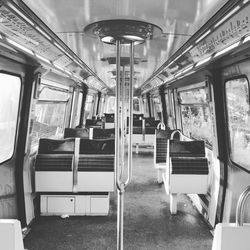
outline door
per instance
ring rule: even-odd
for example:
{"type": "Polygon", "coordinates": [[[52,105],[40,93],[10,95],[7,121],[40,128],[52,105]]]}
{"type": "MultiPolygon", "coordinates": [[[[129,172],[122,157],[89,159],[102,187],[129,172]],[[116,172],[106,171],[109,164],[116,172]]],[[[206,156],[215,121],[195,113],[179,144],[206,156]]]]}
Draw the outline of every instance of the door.
{"type": "Polygon", "coordinates": [[[23,164],[25,143],[27,131],[25,122],[28,118],[27,111],[29,105],[30,95],[29,89],[32,84],[23,84],[27,81],[28,83],[27,72],[30,70],[22,64],[14,62],[5,58],[0,58],[0,218],[18,218],[24,227],[26,225],[23,186],[23,164]]]}

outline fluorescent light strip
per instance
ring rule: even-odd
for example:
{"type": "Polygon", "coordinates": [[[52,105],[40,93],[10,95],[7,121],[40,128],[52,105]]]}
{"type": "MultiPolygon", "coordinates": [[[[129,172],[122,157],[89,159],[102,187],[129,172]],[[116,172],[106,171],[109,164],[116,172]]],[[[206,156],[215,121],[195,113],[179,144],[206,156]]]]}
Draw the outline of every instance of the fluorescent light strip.
{"type": "Polygon", "coordinates": [[[244,0],[243,3],[244,4],[245,4],[250,1],[248,0],[244,0]]]}
{"type": "Polygon", "coordinates": [[[236,7],[225,16],[219,21],[214,25],[215,28],[219,26],[221,24],[232,15],[241,8],[239,7],[241,6],[238,6],[236,7]]]}
{"type": "Polygon", "coordinates": [[[213,56],[216,57],[217,57],[223,54],[224,54],[229,51],[237,47],[240,43],[240,41],[237,42],[222,50],[218,52],[213,56]]]}
{"type": "Polygon", "coordinates": [[[176,75],[175,73],[175,77],[177,77],[183,73],[183,71],[178,72],[176,75]]]}
{"type": "Polygon", "coordinates": [[[197,39],[195,43],[198,43],[210,33],[211,33],[211,30],[209,30],[206,32],[201,36],[197,39]]]}
{"type": "Polygon", "coordinates": [[[182,52],[181,55],[183,55],[187,52],[192,48],[192,45],[190,45],[187,49],[182,52]]]}
{"type": "Polygon", "coordinates": [[[57,74],[61,75],[65,72],[58,71],[60,70],[52,69],[52,73],[53,72],[57,74]]]}
{"type": "Polygon", "coordinates": [[[193,68],[194,65],[193,64],[189,66],[182,71],[182,73],[184,73],[188,71],[193,68]]]}
{"type": "Polygon", "coordinates": [[[29,53],[30,55],[34,56],[34,55],[33,51],[21,45],[14,41],[9,39],[10,38],[6,38],[6,41],[9,43],[22,50],[25,52],[29,53]]]}
{"type": "Polygon", "coordinates": [[[54,64],[55,67],[60,70],[64,72],[65,71],[64,68],[58,65],[54,64]]]}
{"type": "Polygon", "coordinates": [[[206,63],[207,62],[213,57],[211,56],[209,57],[204,59],[200,61],[196,64],[196,67],[206,63]]]}
{"type": "Polygon", "coordinates": [[[82,78],[81,78],[77,75],[74,74],[73,77],[77,78],[78,80],[82,81],[82,78]]]}
{"type": "Polygon", "coordinates": [[[51,37],[40,28],[41,27],[36,26],[36,29],[45,37],[49,40],[51,40],[51,37]]]}
{"type": "Polygon", "coordinates": [[[8,2],[7,1],[7,5],[17,13],[30,24],[33,26],[34,26],[34,22],[32,21],[28,18],[22,13],[14,6],[10,3],[8,2]]]}
{"type": "Polygon", "coordinates": [[[173,63],[178,60],[178,59],[192,48],[192,45],[191,45],[186,49],[178,56],[166,67],[168,67],[173,63]]]}
{"type": "Polygon", "coordinates": [[[184,75],[186,76],[190,75],[196,72],[193,70],[184,75]]]}
{"type": "Polygon", "coordinates": [[[0,39],[3,39],[2,35],[0,33],[0,39]]]}
{"type": "Polygon", "coordinates": [[[58,43],[54,42],[55,46],[59,48],[61,51],[65,53],[65,51],[58,43]]]}
{"type": "Polygon", "coordinates": [[[243,41],[243,43],[250,41],[250,35],[249,35],[245,37],[243,41]]]}
{"type": "Polygon", "coordinates": [[[65,69],[65,73],[70,74],[68,75],[72,76],[72,73],[70,71],[66,70],[65,69]]]}
{"type": "Polygon", "coordinates": [[[41,60],[49,64],[51,64],[50,60],[48,60],[48,59],[43,57],[43,56],[40,55],[35,53],[36,57],[41,60]]]}
{"type": "Polygon", "coordinates": [[[171,76],[166,80],[169,81],[170,81],[174,79],[174,76],[173,75],[171,76]]]}

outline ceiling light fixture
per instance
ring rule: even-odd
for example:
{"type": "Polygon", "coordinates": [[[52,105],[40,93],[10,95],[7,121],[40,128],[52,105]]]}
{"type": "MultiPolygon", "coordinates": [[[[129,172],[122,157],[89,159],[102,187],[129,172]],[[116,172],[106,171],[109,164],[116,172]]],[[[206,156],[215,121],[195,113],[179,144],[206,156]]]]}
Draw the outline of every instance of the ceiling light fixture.
{"type": "Polygon", "coordinates": [[[51,63],[48,59],[43,57],[43,56],[40,55],[35,53],[35,56],[39,59],[49,64],[51,64],[51,63]]]}
{"type": "Polygon", "coordinates": [[[45,37],[49,40],[51,41],[51,37],[40,28],[40,27],[37,26],[35,27],[37,31],[38,31],[45,37]]]}
{"type": "Polygon", "coordinates": [[[92,23],[88,25],[84,28],[84,33],[90,36],[95,38],[99,38],[102,42],[110,44],[114,44],[118,41],[120,41],[120,44],[129,44],[133,41],[135,45],[145,42],[144,41],[153,37],[160,36],[162,32],[161,28],[153,24],[142,21],[137,20],[121,19],[113,19],[109,20],[105,20],[92,23]]]}
{"type": "Polygon", "coordinates": [[[212,56],[210,56],[210,57],[203,59],[196,64],[195,67],[197,67],[204,64],[210,60],[211,60],[212,56]]]}
{"type": "Polygon", "coordinates": [[[232,10],[225,16],[213,26],[216,28],[229,18],[231,16],[240,9],[240,6],[237,6],[232,10]]]}
{"type": "Polygon", "coordinates": [[[228,52],[233,49],[237,47],[240,43],[240,41],[239,41],[235,43],[234,43],[218,52],[215,52],[217,53],[213,56],[216,57],[217,57],[228,52]]]}
{"type": "Polygon", "coordinates": [[[22,45],[21,45],[14,41],[8,38],[6,38],[6,41],[11,44],[25,52],[33,56],[34,56],[34,52],[31,50],[27,48],[22,45]]]}
{"type": "Polygon", "coordinates": [[[203,35],[202,35],[195,41],[196,45],[198,43],[203,39],[209,34],[211,33],[211,30],[206,31],[203,35]]]}

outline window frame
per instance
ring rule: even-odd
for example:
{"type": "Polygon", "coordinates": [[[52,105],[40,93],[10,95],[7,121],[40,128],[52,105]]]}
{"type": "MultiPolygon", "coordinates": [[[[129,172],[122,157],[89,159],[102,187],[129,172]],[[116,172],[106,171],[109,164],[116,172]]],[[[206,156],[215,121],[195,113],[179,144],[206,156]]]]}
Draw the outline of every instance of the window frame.
{"type": "MultiPolygon", "coordinates": [[[[207,95],[208,88],[206,85],[205,81],[200,83],[199,83],[189,86],[178,89],[177,89],[176,93],[177,97],[178,107],[180,112],[181,130],[184,136],[185,136],[193,140],[200,140],[192,136],[191,137],[183,133],[183,120],[181,108],[182,106],[197,107],[202,107],[204,106],[208,108],[209,110],[210,116],[211,114],[211,106],[210,108],[208,97],[206,98],[206,102],[202,103],[181,103],[179,94],[183,92],[186,92],[195,90],[200,89],[204,89],[207,95]]],[[[210,149],[214,148],[213,147],[213,144],[211,144],[206,140],[204,138],[205,145],[210,149]]],[[[213,135],[212,135],[214,138],[213,128],[211,128],[213,135]]],[[[211,118],[213,121],[212,117],[211,118]]]]}
{"type": "Polygon", "coordinates": [[[243,74],[237,76],[228,78],[224,80],[223,89],[224,87],[224,98],[225,112],[226,128],[226,132],[227,142],[226,140],[227,148],[227,156],[230,163],[247,172],[250,173],[250,169],[248,169],[240,165],[232,160],[231,156],[232,148],[229,129],[229,122],[228,111],[227,100],[226,83],[230,81],[244,78],[246,79],[248,86],[248,92],[249,98],[248,103],[250,108],[250,84],[247,75],[243,74]]]}
{"type": "Polygon", "coordinates": [[[12,73],[5,70],[0,70],[0,74],[4,74],[14,76],[20,79],[20,85],[19,98],[17,112],[16,122],[15,135],[14,139],[13,150],[11,156],[5,160],[1,162],[0,161],[0,166],[9,161],[11,161],[14,156],[16,152],[17,142],[18,136],[18,131],[20,120],[19,115],[20,117],[21,105],[23,93],[23,79],[21,75],[19,74],[12,73]]]}

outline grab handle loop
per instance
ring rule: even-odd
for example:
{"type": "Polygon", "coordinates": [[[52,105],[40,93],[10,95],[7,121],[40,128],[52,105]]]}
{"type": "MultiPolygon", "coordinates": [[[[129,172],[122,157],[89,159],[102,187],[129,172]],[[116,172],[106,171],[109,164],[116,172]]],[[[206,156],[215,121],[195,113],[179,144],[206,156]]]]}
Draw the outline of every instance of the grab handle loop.
{"type": "Polygon", "coordinates": [[[166,127],[164,123],[162,122],[160,122],[159,124],[158,122],[157,129],[166,130],[166,127]]]}
{"type": "Polygon", "coordinates": [[[245,206],[246,201],[250,195],[250,186],[248,186],[241,194],[239,198],[237,203],[236,214],[236,225],[239,226],[243,226],[243,221],[245,206]]]}

